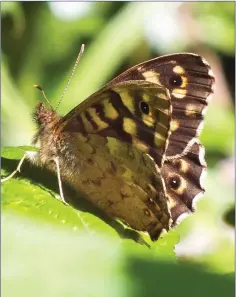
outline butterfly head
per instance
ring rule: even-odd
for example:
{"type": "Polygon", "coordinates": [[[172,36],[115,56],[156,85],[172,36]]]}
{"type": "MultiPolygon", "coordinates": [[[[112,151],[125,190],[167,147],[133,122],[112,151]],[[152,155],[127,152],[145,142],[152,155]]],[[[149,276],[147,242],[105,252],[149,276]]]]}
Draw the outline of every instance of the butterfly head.
{"type": "Polygon", "coordinates": [[[34,145],[38,145],[40,149],[40,153],[36,156],[38,156],[37,161],[35,158],[34,162],[37,163],[37,162],[42,164],[45,163],[49,163],[49,161],[53,159],[57,152],[55,138],[54,134],[56,122],[57,124],[60,119],[60,115],[59,117],[56,112],[51,108],[47,108],[43,103],[39,103],[36,108],[34,113],[33,116],[38,128],[37,131],[32,140],[32,144],[34,145]]]}
{"type": "Polygon", "coordinates": [[[38,127],[40,128],[49,126],[50,124],[56,121],[59,117],[54,110],[44,107],[46,106],[42,103],[39,103],[35,110],[35,111],[33,116],[38,127]]]}

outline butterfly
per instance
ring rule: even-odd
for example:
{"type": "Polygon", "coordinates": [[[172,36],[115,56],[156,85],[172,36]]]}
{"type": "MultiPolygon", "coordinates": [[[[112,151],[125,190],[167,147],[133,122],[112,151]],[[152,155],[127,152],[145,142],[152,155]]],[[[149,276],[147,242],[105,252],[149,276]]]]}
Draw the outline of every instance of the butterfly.
{"type": "Polygon", "coordinates": [[[38,130],[32,143],[39,143],[39,152],[27,153],[23,158],[28,157],[33,164],[47,168],[57,174],[61,198],[65,202],[62,186],[62,182],[67,182],[78,191],[84,193],[88,200],[110,217],[119,219],[132,228],[138,231],[147,232],[152,240],[157,240],[163,230],[167,231],[178,223],[181,217],[194,211],[194,202],[204,191],[202,183],[202,177],[206,167],[204,156],[204,148],[198,140],[209,98],[212,93],[215,80],[210,66],[200,55],[187,53],[180,53],[159,57],[132,67],[115,78],[68,113],[63,117],[59,116],[53,108],[47,108],[42,102],[37,106],[34,115],[38,130]]]}

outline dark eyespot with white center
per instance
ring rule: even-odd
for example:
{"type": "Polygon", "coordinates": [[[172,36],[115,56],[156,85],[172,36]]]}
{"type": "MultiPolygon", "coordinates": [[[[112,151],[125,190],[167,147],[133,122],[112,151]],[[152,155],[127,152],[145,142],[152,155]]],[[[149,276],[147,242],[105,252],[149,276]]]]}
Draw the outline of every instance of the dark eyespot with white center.
{"type": "Polygon", "coordinates": [[[142,112],[143,113],[148,115],[150,111],[148,103],[144,102],[146,101],[141,101],[140,104],[140,109],[142,112]]]}
{"type": "Polygon", "coordinates": [[[173,87],[180,87],[182,84],[182,77],[179,75],[172,75],[169,80],[169,84],[173,87]]]}
{"type": "Polygon", "coordinates": [[[180,176],[174,176],[170,178],[169,183],[170,187],[174,190],[178,189],[181,183],[181,181],[179,177],[180,176]]]}

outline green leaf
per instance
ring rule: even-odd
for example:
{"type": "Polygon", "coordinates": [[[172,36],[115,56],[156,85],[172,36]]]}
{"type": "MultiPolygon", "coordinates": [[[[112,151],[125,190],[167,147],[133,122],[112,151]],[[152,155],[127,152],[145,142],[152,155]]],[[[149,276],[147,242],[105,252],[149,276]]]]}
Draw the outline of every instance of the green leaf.
{"type": "Polygon", "coordinates": [[[10,147],[5,147],[1,149],[1,156],[5,158],[10,159],[20,160],[22,158],[26,151],[38,151],[38,148],[31,146],[21,146],[16,148],[10,147]]]}
{"type": "Polygon", "coordinates": [[[208,272],[203,267],[193,264],[177,263],[173,258],[163,259],[157,252],[134,243],[125,241],[117,242],[106,236],[88,235],[84,233],[63,230],[42,223],[40,224],[15,215],[3,212],[2,221],[3,228],[2,235],[2,271],[1,275],[2,293],[3,297],[40,297],[44,296],[57,297],[79,296],[88,297],[145,297],[149,296],[180,297],[207,297],[211,296],[218,297],[232,297],[234,290],[234,279],[233,274],[221,275],[208,272]]]}

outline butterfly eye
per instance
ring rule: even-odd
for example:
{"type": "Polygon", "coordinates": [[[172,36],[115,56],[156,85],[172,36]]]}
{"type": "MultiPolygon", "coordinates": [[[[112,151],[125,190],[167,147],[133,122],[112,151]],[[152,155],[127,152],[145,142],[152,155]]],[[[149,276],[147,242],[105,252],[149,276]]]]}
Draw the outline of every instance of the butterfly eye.
{"type": "Polygon", "coordinates": [[[149,113],[150,109],[149,111],[149,106],[145,101],[141,101],[140,104],[140,110],[145,114],[149,114],[149,113]]]}
{"type": "Polygon", "coordinates": [[[172,75],[169,80],[170,85],[174,87],[180,87],[182,84],[182,77],[179,75],[172,75]]]}
{"type": "Polygon", "coordinates": [[[181,182],[179,177],[177,176],[175,176],[171,178],[169,182],[172,189],[178,189],[180,185],[181,182]]]}

